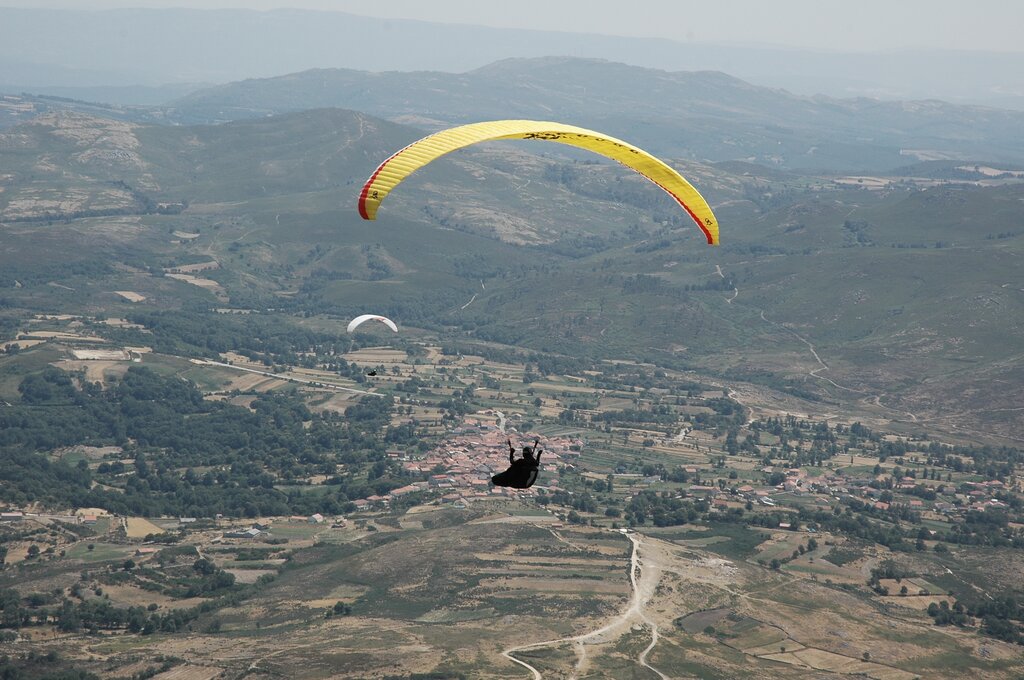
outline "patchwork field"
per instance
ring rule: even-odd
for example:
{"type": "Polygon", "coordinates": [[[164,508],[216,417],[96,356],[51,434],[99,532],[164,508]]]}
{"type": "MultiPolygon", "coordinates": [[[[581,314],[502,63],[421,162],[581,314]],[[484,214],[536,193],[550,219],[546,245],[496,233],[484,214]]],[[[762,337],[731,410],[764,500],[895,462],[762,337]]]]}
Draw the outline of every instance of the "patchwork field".
{"type": "MultiPolygon", "coordinates": [[[[32,558],[28,539],[10,543],[6,562],[26,566],[2,574],[22,592],[80,592],[80,601],[192,617],[177,630],[134,635],[122,629],[62,639],[63,649],[83,663],[102,663],[110,678],[141,672],[139,656],[176,659],[162,675],[218,672],[225,678],[408,677],[418,673],[452,677],[610,677],[798,678],[855,675],[884,679],[979,677],[1011,678],[1024,668],[1014,647],[966,629],[937,628],[925,613],[928,603],[946,601],[955,580],[1014,582],[1014,564],[956,562],[954,578],[930,544],[913,553],[908,578],[880,580],[891,595],[880,595],[867,587],[872,570],[901,555],[867,541],[801,524],[784,530],[777,522],[841,506],[827,490],[783,489],[768,484],[764,452],[726,451],[726,429],[694,429],[696,420],[720,417],[711,407],[674,403],[670,391],[600,388],[558,374],[524,383],[525,367],[465,356],[456,359],[428,346],[420,352],[377,347],[347,353],[344,361],[386,369],[363,387],[394,399],[389,425],[416,427],[417,437],[437,439],[436,449],[389,442],[383,470],[402,485],[418,479],[428,504],[408,507],[397,497],[334,521],[343,506],[338,482],[373,479],[350,458],[340,465],[327,458],[299,472],[271,475],[264,492],[309,504],[297,518],[206,518],[204,527],[180,525],[176,519],[131,517],[104,519],[83,534],[35,540],[50,552],[32,558]],[[539,436],[559,454],[535,490],[522,495],[478,496],[467,480],[487,476],[476,467],[504,457],[502,428],[517,442],[539,436]],[[659,406],[676,415],[670,425],[630,421],[632,413],[659,406]],[[258,521],[270,530],[254,539],[222,539],[223,532],[258,521]],[[325,524],[309,524],[304,517],[328,497],[334,504],[325,524]],[[212,594],[203,578],[220,569],[226,584],[212,594]],[[683,511],[707,503],[689,515],[666,515],[677,501],[683,511]],[[413,356],[437,358],[436,366],[411,365],[413,356]],[[439,469],[446,478],[435,492],[428,481],[439,469]],[[763,505],[750,489],[768,493],[776,505],[763,505]],[[166,544],[142,545],[149,534],[162,534],[166,544]],[[593,420],[571,420],[572,410],[593,420]]],[[[310,383],[356,384],[328,367],[274,367],[225,351],[222,363],[147,352],[142,365],[190,380],[208,397],[251,408],[270,389],[313,412],[344,415],[362,397],[357,391],[333,392],[310,383]]],[[[97,487],[117,491],[135,468],[128,446],[61,449],[51,459],[86,464],[92,474],[120,463],[97,487]]],[[[801,469],[801,485],[832,479],[839,469],[851,477],[872,474],[878,459],[859,450],[801,469]]],[[[125,360],[64,359],[62,365],[114,383],[125,360]]],[[[780,447],[783,439],[746,420],[737,439],[759,436],[763,447],[780,447]]],[[[87,335],[57,330],[47,342],[62,343],[87,335]]],[[[194,478],[226,469],[209,464],[191,469],[194,478]]],[[[708,389],[699,398],[723,399],[723,390],[708,389]]],[[[944,532],[952,525],[946,518],[928,520],[944,532]]],[[[165,473],[182,482],[188,466],[165,473]]],[[[887,472],[906,464],[888,460],[880,468],[887,472]]]]}
{"type": "Polygon", "coordinates": [[[126,525],[126,531],[129,538],[142,538],[150,534],[160,534],[165,530],[144,518],[130,517],[125,519],[126,525]]]}

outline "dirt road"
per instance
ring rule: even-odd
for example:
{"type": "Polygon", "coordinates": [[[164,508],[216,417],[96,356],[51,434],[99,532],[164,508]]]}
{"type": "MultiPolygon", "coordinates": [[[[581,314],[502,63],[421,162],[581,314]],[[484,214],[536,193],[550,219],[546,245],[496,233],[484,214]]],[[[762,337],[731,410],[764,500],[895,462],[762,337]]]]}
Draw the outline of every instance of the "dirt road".
{"type": "Polygon", "coordinates": [[[513,656],[513,652],[561,644],[565,642],[573,643],[577,659],[570,678],[577,678],[588,670],[589,663],[587,646],[610,643],[630,631],[638,624],[651,630],[652,641],[639,655],[637,661],[664,680],[668,678],[647,662],[647,656],[658,642],[658,626],[646,613],[647,603],[654,594],[661,577],[661,568],[653,559],[641,559],[640,551],[644,536],[632,532],[627,535],[632,544],[630,578],[633,594],[628,607],[603,627],[588,633],[509,648],[502,652],[503,656],[529,670],[535,680],[541,680],[543,676],[535,667],[513,656]]]}

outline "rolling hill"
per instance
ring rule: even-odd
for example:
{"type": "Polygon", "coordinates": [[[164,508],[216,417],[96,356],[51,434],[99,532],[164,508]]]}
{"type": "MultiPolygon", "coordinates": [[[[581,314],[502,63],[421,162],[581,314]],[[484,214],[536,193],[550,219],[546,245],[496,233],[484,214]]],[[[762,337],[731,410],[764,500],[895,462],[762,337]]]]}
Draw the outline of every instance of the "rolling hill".
{"type": "Polygon", "coordinates": [[[0,135],[3,302],[9,319],[39,311],[123,315],[139,309],[252,308],[290,315],[347,314],[370,307],[449,337],[499,342],[560,354],[637,359],[780,387],[836,404],[853,405],[925,427],[958,427],[1010,436],[1019,431],[1022,357],[1009,338],[1019,336],[1024,294],[1019,275],[1023,186],[1009,173],[987,179],[980,166],[912,167],[884,176],[841,178],[775,170],[733,161],[714,164],[669,158],[711,200],[722,222],[723,247],[708,248],[666,195],[621,167],[530,143],[486,145],[451,155],[412,177],[387,201],[376,223],[362,222],[353,208],[357,188],[380,160],[424,131],[352,111],[324,109],[217,125],[154,126],[62,113],[40,117],[0,135]],[[204,273],[167,276],[190,264],[204,273]],[[116,291],[131,291],[146,299],[131,303],[116,291]]]}
{"type": "Polygon", "coordinates": [[[1024,112],[954,105],[938,101],[886,102],[877,100],[798,96],[782,90],[756,86],[720,72],[671,72],[597,60],[555,57],[504,60],[464,74],[436,72],[369,72],[344,69],[319,69],[273,78],[248,80],[202,90],[173,102],[168,116],[175,121],[207,123],[322,107],[344,107],[432,129],[447,125],[498,118],[527,118],[569,122],[630,139],[653,152],[677,157],[718,161],[744,159],[775,167],[841,171],[886,170],[906,165],[915,158],[980,158],[1013,163],[1024,163],[1024,112]]]}

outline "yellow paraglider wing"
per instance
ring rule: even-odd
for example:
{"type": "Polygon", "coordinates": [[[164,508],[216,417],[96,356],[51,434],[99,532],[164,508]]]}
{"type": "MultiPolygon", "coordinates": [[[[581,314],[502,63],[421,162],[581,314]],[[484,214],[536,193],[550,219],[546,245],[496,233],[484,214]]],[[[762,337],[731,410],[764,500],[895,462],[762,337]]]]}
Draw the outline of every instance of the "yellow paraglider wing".
{"type": "Polygon", "coordinates": [[[445,130],[416,141],[398,152],[383,162],[364,185],[359,198],[359,212],[364,219],[373,220],[381,203],[391,190],[409,175],[444,154],[479,142],[509,139],[533,139],[555,142],[583,148],[611,158],[636,171],[663,189],[683,207],[704,233],[709,244],[718,245],[718,223],[709,205],[691,184],[667,164],[643,150],[615,138],[593,131],[560,123],[524,120],[504,120],[470,124],[445,130]]]}

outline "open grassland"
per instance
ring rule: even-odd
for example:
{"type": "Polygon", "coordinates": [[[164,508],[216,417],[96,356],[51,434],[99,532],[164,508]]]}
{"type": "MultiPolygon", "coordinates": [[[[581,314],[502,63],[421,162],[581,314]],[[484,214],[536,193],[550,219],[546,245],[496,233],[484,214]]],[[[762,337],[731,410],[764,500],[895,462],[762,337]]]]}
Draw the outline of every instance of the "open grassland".
{"type": "MultiPolygon", "coordinates": [[[[919,611],[877,596],[862,587],[847,590],[824,583],[825,575],[799,568],[821,565],[824,546],[774,571],[755,564],[767,549],[798,544],[806,533],[757,531],[721,524],[645,530],[639,538],[637,597],[629,580],[630,541],[620,533],[586,527],[551,528],[551,516],[531,506],[514,505],[484,516],[478,511],[423,507],[407,514],[364,516],[382,530],[338,529],[274,520],[271,534],[287,544],[211,545],[215,533],[191,533],[189,542],[236,577],[238,586],[259,587],[259,596],[228,604],[201,616],[191,630],[178,634],[85,636],[63,642],[64,652],[87,662],[90,655],[100,655],[111,677],[134,666],[140,654],[173,656],[185,660],[171,671],[201,673],[216,669],[226,678],[285,675],[305,679],[444,673],[486,678],[521,678],[525,669],[500,655],[510,644],[553,643],[516,650],[512,656],[549,677],[648,677],[640,661],[656,626],[660,639],[645,655],[646,663],[668,677],[691,675],[713,678],[799,678],[809,673],[860,674],[880,680],[909,680],[915,677],[956,678],[970,672],[982,677],[1011,678],[1024,669],[1012,646],[988,639],[979,646],[969,634],[935,628],[919,611]],[[349,614],[327,617],[339,601],[351,608],[349,614]],[[556,641],[577,636],[579,644],[556,641]]],[[[49,562],[46,573],[24,572],[18,587],[76,579],[84,565],[120,562],[131,555],[134,547],[97,541],[91,551],[78,541],[63,559],[49,562]]],[[[118,607],[157,605],[159,611],[184,610],[204,600],[171,596],[129,582],[102,584],[103,596],[118,607]]],[[[147,582],[190,571],[197,554],[191,544],[137,560],[147,582]]],[[[933,576],[904,579],[917,588],[938,588],[933,576]]],[[[832,569],[860,571],[853,561],[832,569]]],[[[964,570],[983,569],[980,561],[964,570]]]]}
{"type": "Polygon", "coordinates": [[[91,544],[83,541],[73,546],[67,553],[67,557],[88,562],[99,562],[123,559],[131,555],[134,551],[133,546],[97,542],[91,544]],[[93,545],[91,551],[87,546],[93,545]]]}
{"type": "Polygon", "coordinates": [[[125,519],[126,525],[126,530],[128,538],[142,538],[150,534],[159,534],[163,532],[163,529],[144,518],[130,517],[125,519]]]}
{"type": "MultiPolygon", "coordinates": [[[[321,677],[316,668],[339,668],[341,656],[358,661],[348,672],[352,678],[397,663],[408,672],[431,670],[446,657],[445,650],[458,643],[463,664],[478,658],[483,677],[492,677],[485,669],[494,665],[493,650],[511,630],[505,617],[514,612],[530,621],[525,627],[537,633],[545,629],[560,632],[576,620],[613,610],[627,590],[623,572],[598,580],[578,579],[579,571],[608,563],[610,558],[600,555],[592,565],[584,556],[571,564],[551,563],[548,557],[527,557],[521,562],[533,576],[492,578],[485,575],[524,542],[535,547],[586,555],[585,547],[562,543],[545,530],[521,523],[508,525],[459,525],[441,530],[403,531],[385,535],[378,534],[344,546],[323,545],[298,553],[255,605],[223,610],[218,615],[229,638],[260,640],[257,668],[285,668],[299,653],[306,659],[296,677],[321,677]],[[301,630],[308,641],[332,639],[329,651],[316,644],[295,646],[280,637],[285,630],[301,630]],[[352,616],[324,621],[323,612],[337,600],[352,602],[352,616]],[[581,583],[595,583],[603,593],[581,591],[581,583]],[[545,613],[555,610],[565,613],[555,621],[547,619],[545,613]],[[491,546],[496,552],[475,553],[471,550],[491,546]]],[[[204,652],[223,665],[236,654],[229,647],[204,652]]],[[[160,649],[174,649],[172,639],[160,649]]]]}

